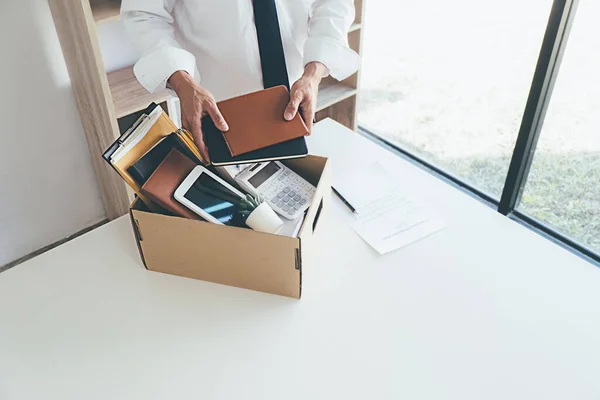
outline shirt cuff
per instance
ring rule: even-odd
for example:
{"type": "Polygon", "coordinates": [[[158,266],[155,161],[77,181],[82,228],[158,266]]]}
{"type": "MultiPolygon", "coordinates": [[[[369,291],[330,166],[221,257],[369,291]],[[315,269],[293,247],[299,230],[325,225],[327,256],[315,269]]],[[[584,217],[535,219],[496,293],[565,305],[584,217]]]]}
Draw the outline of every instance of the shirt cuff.
{"type": "Polygon", "coordinates": [[[199,75],[197,72],[195,57],[189,52],[179,48],[170,46],[164,46],[142,57],[134,66],[133,70],[137,79],[144,88],[149,92],[153,93],[165,90],[167,81],[173,73],[179,70],[185,71],[193,77],[197,81],[199,81],[199,75]]]}
{"type": "Polygon", "coordinates": [[[320,62],[326,66],[329,70],[330,75],[337,80],[341,80],[345,79],[357,71],[360,65],[360,56],[355,52],[345,45],[325,37],[315,37],[307,39],[304,48],[304,66],[311,62],[320,62]]]}

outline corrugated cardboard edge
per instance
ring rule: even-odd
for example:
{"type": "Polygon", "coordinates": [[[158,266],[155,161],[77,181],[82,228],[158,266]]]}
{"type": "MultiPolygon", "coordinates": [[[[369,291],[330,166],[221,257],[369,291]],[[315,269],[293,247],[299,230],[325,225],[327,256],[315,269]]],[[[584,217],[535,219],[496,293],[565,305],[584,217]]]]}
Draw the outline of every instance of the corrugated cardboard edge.
{"type": "Polygon", "coordinates": [[[299,284],[298,299],[301,299],[302,293],[302,241],[303,240],[299,239],[299,245],[297,249],[296,248],[296,253],[298,265],[299,273],[299,284]]]}
{"type": "Polygon", "coordinates": [[[142,200],[136,199],[130,206],[129,212],[131,223],[132,228],[140,257],[145,268],[148,270],[141,245],[142,238],[140,230],[139,225],[133,214],[133,208],[136,202],[142,200]]]}
{"type": "MultiPolygon", "coordinates": [[[[327,158],[310,155],[310,157],[316,157],[321,159],[325,162],[318,178],[318,183],[316,186],[316,190],[303,225],[298,235],[299,243],[299,247],[297,251],[300,273],[300,285],[299,298],[301,298],[303,281],[303,264],[302,262],[303,246],[306,242],[311,240],[322,213],[321,207],[325,202],[328,195],[330,197],[332,172],[331,171],[331,163],[327,158]]],[[[317,179],[317,177],[313,175],[313,179],[317,179]]],[[[293,160],[290,164],[294,164],[293,160]]]]}

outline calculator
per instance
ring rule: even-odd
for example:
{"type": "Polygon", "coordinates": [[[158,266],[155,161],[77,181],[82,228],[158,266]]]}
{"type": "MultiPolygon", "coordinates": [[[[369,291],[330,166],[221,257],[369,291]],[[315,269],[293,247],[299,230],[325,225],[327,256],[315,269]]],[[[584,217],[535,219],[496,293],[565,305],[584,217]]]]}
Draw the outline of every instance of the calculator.
{"type": "Polygon", "coordinates": [[[315,192],[315,187],[293,171],[278,161],[269,161],[257,163],[241,172],[236,176],[235,180],[243,189],[252,194],[258,194],[270,205],[273,210],[285,218],[293,220],[299,218],[308,208],[315,192]]]}

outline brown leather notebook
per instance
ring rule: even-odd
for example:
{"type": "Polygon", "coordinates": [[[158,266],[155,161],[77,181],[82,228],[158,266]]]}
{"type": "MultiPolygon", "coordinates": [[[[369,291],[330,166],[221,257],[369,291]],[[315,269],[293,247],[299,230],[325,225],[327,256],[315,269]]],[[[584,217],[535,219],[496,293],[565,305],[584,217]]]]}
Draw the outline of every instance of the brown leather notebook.
{"type": "Polygon", "coordinates": [[[219,102],[218,106],[229,127],[228,131],[224,133],[224,138],[233,157],[307,135],[308,130],[299,113],[295,117],[292,121],[286,121],[283,116],[286,107],[290,99],[289,92],[284,85],[251,93],[219,102]]]}
{"type": "Polygon", "coordinates": [[[187,208],[176,200],[173,195],[176,190],[189,174],[197,165],[197,164],[184,155],[178,149],[173,149],[169,153],[147,181],[141,188],[141,192],[151,200],[165,209],[175,215],[192,219],[202,220],[202,218],[187,208]]]}

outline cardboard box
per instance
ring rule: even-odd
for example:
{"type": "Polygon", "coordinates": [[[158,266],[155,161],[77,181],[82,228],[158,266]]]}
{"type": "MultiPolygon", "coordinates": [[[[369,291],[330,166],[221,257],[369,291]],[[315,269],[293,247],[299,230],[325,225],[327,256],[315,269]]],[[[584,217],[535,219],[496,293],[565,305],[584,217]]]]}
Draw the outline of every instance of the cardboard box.
{"type": "Polygon", "coordinates": [[[310,242],[322,213],[327,206],[330,198],[331,184],[331,166],[325,157],[307,156],[306,158],[284,161],[286,165],[307,180],[317,188],[298,237],[294,238],[263,233],[247,229],[219,225],[177,217],[169,216],[151,212],[139,198],[132,204],[130,210],[131,221],[142,261],[148,270],[166,273],[275,294],[296,298],[300,298],[302,286],[302,264],[303,254],[310,242]]]}

